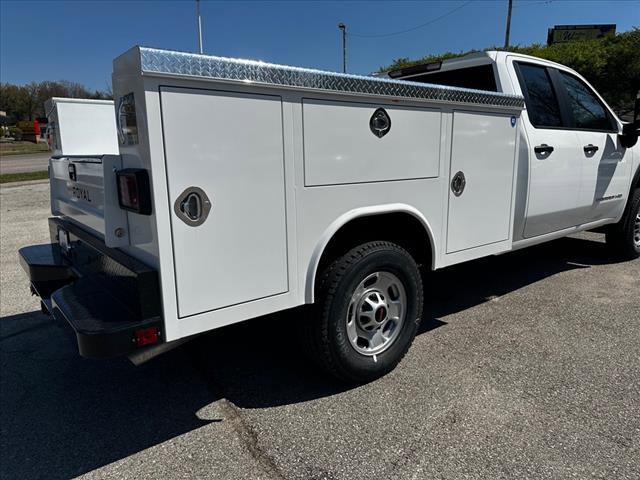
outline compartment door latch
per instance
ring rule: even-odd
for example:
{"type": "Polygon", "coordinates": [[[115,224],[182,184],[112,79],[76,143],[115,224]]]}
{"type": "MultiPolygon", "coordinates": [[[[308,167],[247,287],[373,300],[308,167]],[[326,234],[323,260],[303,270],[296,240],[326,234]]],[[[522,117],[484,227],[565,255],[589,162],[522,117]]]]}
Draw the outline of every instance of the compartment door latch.
{"type": "Polygon", "coordinates": [[[461,196],[465,189],[466,185],[466,178],[463,172],[459,170],[454,176],[451,183],[451,189],[454,195],[457,197],[461,196]]]}
{"type": "Polygon", "coordinates": [[[176,215],[186,224],[193,227],[199,226],[205,222],[211,209],[212,203],[204,191],[198,187],[192,186],[183,191],[178,197],[174,204],[174,210],[176,215]]]}

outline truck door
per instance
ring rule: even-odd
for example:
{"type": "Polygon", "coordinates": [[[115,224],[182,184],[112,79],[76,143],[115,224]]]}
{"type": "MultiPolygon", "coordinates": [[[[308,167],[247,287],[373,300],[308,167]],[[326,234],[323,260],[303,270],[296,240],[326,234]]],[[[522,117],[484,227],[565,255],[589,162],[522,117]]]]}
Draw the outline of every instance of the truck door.
{"type": "Polygon", "coordinates": [[[606,218],[616,218],[624,209],[631,168],[631,155],[619,144],[617,123],[593,90],[579,78],[567,72],[559,71],[559,77],[563,86],[571,124],[578,136],[582,168],[581,182],[578,202],[581,223],[586,223],[606,218]]]}
{"type": "Polygon", "coordinates": [[[161,87],[161,102],[176,287],[179,318],[288,292],[282,112],[282,102],[279,96],[167,87],[161,87]]]}
{"type": "Polygon", "coordinates": [[[522,116],[528,141],[529,167],[529,191],[524,236],[528,238],[564,229],[579,224],[581,220],[579,202],[582,168],[582,153],[578,148],[579,140],[575,131],[567,128],[561,112],[557,91],[547,67],[530,63],[513,62],[527,107],[522,116]]]}

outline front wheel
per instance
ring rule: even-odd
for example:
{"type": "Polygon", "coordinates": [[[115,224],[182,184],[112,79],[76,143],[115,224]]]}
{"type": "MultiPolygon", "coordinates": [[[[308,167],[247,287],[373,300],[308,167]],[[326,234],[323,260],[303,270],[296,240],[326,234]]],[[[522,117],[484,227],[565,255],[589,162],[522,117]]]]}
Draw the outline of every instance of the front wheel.
{"type": "Polygon", "coordinates": [[[408,252],[397,245],[383,240],[363,244],[354,248],[327,267],[320,275],[314,315],[310,323],[304,326],[309,352],[315,362],[325,371],[343,381],[354,383],[368,382],[389,372],[400,362],[414,339],[422,316],[423,292],[421,277],[417,264],[408,252]]]}
{"type": "Polygon", "coordinates": [[[632,193],[626,210],[622,218],[618,224],[612,226],[606,235],[606,242],[613,250],[615,254],[627,259],[632,259],[640,257],[640,189],[635,189],[632,193]]]}

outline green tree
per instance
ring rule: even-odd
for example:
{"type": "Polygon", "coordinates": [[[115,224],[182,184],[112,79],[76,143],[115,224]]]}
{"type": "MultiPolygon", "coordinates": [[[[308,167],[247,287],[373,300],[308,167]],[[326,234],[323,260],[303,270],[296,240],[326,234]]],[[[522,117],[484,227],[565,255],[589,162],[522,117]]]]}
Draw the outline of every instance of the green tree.
{"type": "Polygon", "coordinates": [[[0,84],[0,110],[6,111],[12,122],[23,120],[32,120],[36,118],[45,116],[44,103],[51,97],[88,98],[99,99],[112,99],[111,93],[98,90],[92,92],[79,83],[61,80],[62,81],[54,81],[32,82],[26,85],[15,85],[7,83],[0,84]]]}
{"type": "MultiPolygon", "coordinates": [[[[598,91],[616,111],[625,113],[633,109],[634,100],[640,85],[640,28],[634,28],[630,31],[598,39],[578,41],[552,45],[535,44],[528,46],[514,46],[507,50],[550,60],[568,66],[583,75],[598,91]]],[[[479,50],[473,50],[462,53],[446,52],[440,55],[431,55],[415,60],[401,58],[394,60],[392,64],[379,70],[385,71],[462,56],[479,50]]],[[[487,50],[505,50],[497,47],[484,49],[487,50]]]]}
{"type": "Polygon", "coordinates": [[[25,109],[25,103],[24,92],[19,86],[4,83],[0,85],[0,110],[5,111],[12,121],[23,118],[23,113],[25,109]]]}

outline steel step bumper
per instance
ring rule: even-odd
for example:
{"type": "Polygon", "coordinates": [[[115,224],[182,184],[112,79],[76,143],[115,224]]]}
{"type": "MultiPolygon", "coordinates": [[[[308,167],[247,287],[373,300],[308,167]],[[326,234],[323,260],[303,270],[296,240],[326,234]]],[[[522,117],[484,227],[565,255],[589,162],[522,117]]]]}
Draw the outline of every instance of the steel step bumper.
{"type": "Polygon", "coordinates": [[[40,297],[44,310],[57,319],[64,319],[75,332],[80,355],[89,358],[105,358],[126,355],[143,348],[163,342],[163,326],[160,310],[160,298],[157,272],[141,262],[118,251],[109,248],[99,239],[73,225],[58,219],[50,219],[52,240],[59,230],[68,231],[71,248],[65,253],[58,243],[28,246],[19,250],[20,263],[30,279],[32,292],[40,297]]]}

